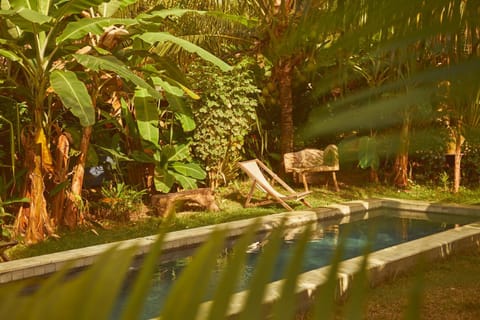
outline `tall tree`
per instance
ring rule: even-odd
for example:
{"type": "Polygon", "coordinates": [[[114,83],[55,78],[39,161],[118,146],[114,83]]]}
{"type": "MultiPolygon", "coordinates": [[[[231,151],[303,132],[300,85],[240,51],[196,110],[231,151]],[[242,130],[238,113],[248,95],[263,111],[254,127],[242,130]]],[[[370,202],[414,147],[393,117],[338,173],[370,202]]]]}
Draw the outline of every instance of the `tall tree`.
{"type": "Polygon", "coordinates": [[[469,67],[461,72],[461,76],[457,74],[451,75],[439,84],[440,93],[442,97],[441,106],[446,114],[451,135],[451,141],[454,153],[454,171],[453,192],[459,192],[461,180],[461,170],[462,146],[468,133],[480,126],[480,88],[478,84],[478,80],[480,49],[480,20],[477,13],[480,9],[480,5],[474,1],[451,1],[449,9],[444,15],[449,16],[454,16],[454,29],[442,32],[431,42],[437,44],[442,43],[445,49],[440,56],[440,63],[455,70],[458,65],[465,64],[469,67]]]}
{"type": "MultiPolygon", "coordinates": [[[[279,92],[278,105],[274,106],[280,117],[280,152],[284,153],[292,151],[294,138],[294,125],[293,121],[294,105],[292,90],[296,72],[304,61],[313,56],[328,42],[328,38],[334,36],[337,31],[338,22],[337,15],[344,12],[337,6],[331,6],[327,2],[319,0],[310,1],[276,0],[234,1],[228,2],[184,0],[175,3],[181,6],[198,9],[219,11],[208,24],[200,23],[206,19],[194,19],[190,25],[195,25],[195,31],[203,30],[203,33],[183,35],[192,41],[200,41],[209,48],[216,48],[224,55],[232,54],[224,49],[233,46],[221,46],[225,43],[234,44],[233,54],[243,52],[255,56],[261,66],[268,70],[269,82],[275,87],[269,89],[279,92]],[[211,30],[211,25],[215,25],[215,30],[211,30]],[[206,30],[201,28],[207,26],[206,30]]],[[[173,1],[163,1],[163,3],[170,3],[173,1]]]]}
{"type": "Polygon", "coordinates": [[[271,79],[270,83],[275,84],[276,90],[279,94],[278,104],[280,116],[280,153],[284,154],[294,150],[294,127],[293,116],[294,112],[293,89],[294,74],[299,65],[313,53],[318,43],[319,35],[316,31],[312,34],[311,30],[319,30],[319,20],[322,9],[321,1],[281,1],[255,0],[257,16],[259,20],[258,33],[260,40],[257,47],[258,53],[266,57],[272,65],[271,79]]]}
{"type": "MultiPolygon", "coordinates": [[[[403,3],[397,3],[387,0],[356,2],[342,1],[345,12],[344,26],[335,41],[323,53],[334,50],[349,54],[339,57],[348,64],[351,56],[381,55],[388,60],[390,79],[374,90],[359,86],[330,106],[338,116],[323,127],[315,127],[314,118],[308,130],[321,134],[330,130],[355,130],[354,123],[358,130],[366,127],[359,122],[369,122],[375,127],[384,128],[387,124],[398,129],[398,142],[395,158],[393,181],[398,186],[408,186],[409,143],[411,138],[411,131],[421,109],[432,102],[431,98],[439,83],[452,77],[453,70],[460,70],[462,62],[448,53],[459,52],[451,49],[450,45],[457,38],[456,33],[462,33],[468,23],[470,30],[478,30],[478,22],[474,14],[467,14],[478,11],[478,2],[449,0],[430,2],[423,1],[403,3]],[[384,109],[376,114],[370,112],[372,100],[384,109]],[[347,13],[354,11],[356,4],[360,16],[353,19],[347,13]],[[381,114],[391,114],[388,120],[376,118],[381,114]],[[355,112],[346,111],[354,105],[355,112]]],[[[329,89],[335,84],[331,77],[321,75],[327,80],[312,83],[313,88],[317,87],[320,94],[329,89]]],[[[344,78],[348,88],[353,83],[358,84],[357,80],[347,73],[344,78]]],[[[473,40],[471,47],[478,47],[473,40]]],[[[468,63],[473,68],[476,63],[468,63]]]]}

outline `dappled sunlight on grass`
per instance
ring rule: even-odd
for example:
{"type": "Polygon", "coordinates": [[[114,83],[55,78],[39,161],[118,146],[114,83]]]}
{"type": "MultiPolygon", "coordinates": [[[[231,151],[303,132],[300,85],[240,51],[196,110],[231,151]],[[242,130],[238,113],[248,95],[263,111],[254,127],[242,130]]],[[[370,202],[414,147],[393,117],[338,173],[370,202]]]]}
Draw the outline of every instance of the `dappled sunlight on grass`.
{"type": "MultiPolygon", "coordinates": [[[[480,249],[452,257],[444,261],[431,265],[425,273],[424,278],[425,285],[421,303],[421,319],[480,319],[480,297],[478,293],[480,289],[480,277],[478,277],[478,266],[480,262],[480,249]]],[[[370,291],[366,314],[368,319],[400,319],[406,308],[410,291],[417,277],[418,269],[405,275],[401,275],[382,285],[370,291]]]]}
{"type": "MultiPolygon", "coordinates": [[[[16,259],[94,245],[141,237],[156,234],[162,225],[163,221],[162,217],[149,217],[143,220],[126,222],[104,221],[100,224],[96,223],[72,231],[63,229],[59,233],[60,239],[51,238],[43,242],[29,247],[18,245],[8,250],[7,253],[11,259],[16,259]]],[[[438,187],[414,185],[405,190],[379,184],[371,184],[359,186],[351,184],[341,184],[339,193],[326,186],[311,186],[312,193],[306,198],[313,207],[320,207],[349,201],[385,197],[438,202],[480,205],[480,189],[461,189],[458,195],[438,187]]],[[[238,182],[229,186],[220,188],[216,192],[216,200],[221,210],[217,212],[195,211],[179,211],[170,222],[168,230],[172,231],[186,229],[267,215],[286,211],[280,204],[272,204],[267,206],[248,208],[242,207],[249,190],[250,182],[238,182]]],[[[295,210],[308,210],[308,208],[299,202],[289,202],[295,210]]],[[[292,185],[298,191],[302,190],[301,185],[292,185]]],[[[264,196],[260,192],[256,196],[264,196]]]]}
{"type": "Polygon", "coordinates": [[[374,195],[381,197],[392,197],[404,199],[418,200],[434,202],[456,203],[477,205],[480,204],[480,189],[469,189],[461,188],[460,192],[456,193],[442,188],[428,186],[414,185],[405,190],[396,189],[396,188],[385,187],[377,191],[374,195]]]}
{"type": "Polygon", "coordinates": [[[61,238],[50,238],[45,241],[30,246],[18,245],[8,251],[8,256],[12,259],[16,259],[73,249],[95,245],[130,239],[156,234],[161,226],[161,218],[148,218],[141,221],[122,223],[111,221],[107,224],[106,223],[101,226],[99,224],[82,227],[75,230],[61,230],[57,233],[61,238]]]}

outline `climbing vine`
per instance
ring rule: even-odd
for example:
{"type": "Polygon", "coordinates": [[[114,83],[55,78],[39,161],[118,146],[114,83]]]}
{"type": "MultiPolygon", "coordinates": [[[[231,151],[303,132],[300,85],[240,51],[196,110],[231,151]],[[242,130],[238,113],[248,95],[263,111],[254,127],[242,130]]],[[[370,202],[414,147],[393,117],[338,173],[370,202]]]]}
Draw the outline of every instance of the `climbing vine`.
{"type": "Polygon", "coordinates": [[[208,174],[209,185],[213,189],[234,177],[236,171],[235,164],[241,157],[244,143],[244,138],[251,130],[255,123],[259,89],[255,86],[254,75],[250,66],[253,61],[246,59],[241,61],[229,72],[221,72],[218,68],[208,65],[194,65],[190,71],[191,75],[196,75],[196,83],[191,85],[200,93],[201,99],[195,102],[192,109],[197,127],[194,133],[192,147],[195,155],[204,165],[208,174]]]}

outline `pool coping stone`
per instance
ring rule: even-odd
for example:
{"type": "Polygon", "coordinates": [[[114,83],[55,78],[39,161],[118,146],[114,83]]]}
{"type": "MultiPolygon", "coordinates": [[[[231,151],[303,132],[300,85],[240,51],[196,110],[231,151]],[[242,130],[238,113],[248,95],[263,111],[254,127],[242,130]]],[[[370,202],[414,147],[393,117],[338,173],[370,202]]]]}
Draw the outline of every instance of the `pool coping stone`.
{"type": "MultiPolygon", "coordinates": [[[[420,201],[404,200],[390,198],[358,200],[338,204],[334,204],[309,210],[286,212],[260,217],[177,231],[167,233],[164,240],[163,251],[172,251],[182,248],[195,246],[204,242],[215,229],[226,229],[227,237],[238,237],[256,220],[260,221],[261,230],[267,232],[277,227],[283,220],[287,227],[301,226],[311,221],[322,220],[332,218],[346,218],[353,213],[364,212],[382,207],[419,211],[423,211],[463,215],[471,215],[478,214],[480,220],[480,206],[432,203],[420,201]]],[[[150,247],[155,243],[157,236],[147,236],[145,237],[76,249],[39,256],[15,260],[0,263],[0,284],[40,276],[44,276],[63,269],[67,266],[74,268],[86,267],[94,263],[102,253],[113,247],[124,248],[136,246],[137,254],[141,255],[149,251],[150,247]]],[[[477,227],[470,225],[461,227],[462,232],[472,237],[477,236],[480,240],[480,222],[477,227]]],[[[447,244],[449,239],[443,239],[447,244]]]]}

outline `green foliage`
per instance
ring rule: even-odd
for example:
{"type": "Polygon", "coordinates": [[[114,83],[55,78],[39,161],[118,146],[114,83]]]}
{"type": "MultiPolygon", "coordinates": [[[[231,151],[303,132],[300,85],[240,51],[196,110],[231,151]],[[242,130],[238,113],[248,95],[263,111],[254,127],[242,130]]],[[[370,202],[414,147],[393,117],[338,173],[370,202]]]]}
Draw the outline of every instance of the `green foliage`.
{"type": "Polygon", "coordinates": [[[170,191],[171,187],[175,182],[185,189],[193,189],[197,188],[197,181],[203,181],[206,177],[206,173],[198,164],[193,162],[191,158],[190,151],[187,144],[179,144],[174,146],[171,145],[163,146],[161,150],[155,154],[157,161],[155,164],[155,185],[158,191],[166,192],[170,191]]]}
{"type": "Polygon", "coordinates": [[[478,187],[480,184],[480,145],[478,141],[467,141],[464,146],[463,155],[461,161],[463,169],[462,172],[462,184],[472,187],[478,187]]]}
{"type": "MultiPolygon", "coordinates": [[[[321,138],[350,136],[351,132],[363,136],[366,130],[373,130],[378,136],[388,134],[391,138],[389,144],[399,143],[405,149],[397,148],[389,157],[405,152],[407,139],[415,144],[415,134],[436,125],[435,121],[440,118],[439,112],[447,113],[449,117],[456,118],[463,115],[463,123],[478,122],[478,86],[478,81],[473,80],[472,75],[478,80],[478,51],[473,50],[470,43],[477,41],[478,35],[470,37],[468,31],[469,25],[478,25],[478,18],[468,13],[478,9],[478,3],[458,1],[441,0],[427,4],[418,0],[415,5],[390,1],[363,2],[353,1],[343,1],[340,6],[326,5],[324,19],[318,19],[324,26],[310,25],[318,40],[316,55],[307,59],[314,72],[304,69],[310,79],[311,95],[317,99],[311,102],[318,111],[311,114],[311,118],[305,129],[314,137],[321,138]],[[450,101],[441,106],[435,105],[434,97],[447,87],[451,90],[450,101]],[[455,34],[458,40],[441,41],[448,34],[455,34]],[[407,132],[400,133],[401,123],[409,124],[407,132]],[[455,86],[468,90],[470,96],[466,96],[464,90],[453,91],[455,86]],[[338,24],[343,25],[339,34],[335,30],[338,24]],[[454,68],[463,72],[451,72],[454,68]],[[446,11],[450,12],[449,16],[443,15],[446,11]],[[456,103],[456,109],[451,107],[456,103]]],[[[431,173],[437,172],[430,162],[425,166],[433,168],[423,175],[428,180],[431,173]]],[[[364,157],[360,166],[369,166],[368,157],[364,157]]],[[[430,130],[430,140],[438,139],[434,132],[430,130]]],[[[383,151],[382,145],[378,143],[378,150],[383,151]]],[[[421,149],[430,149],[425,143],[421,149]]],[[[407,172],[408,168],[402,168],[402,172],[407,172]]],[[[414,165],[424,165],[418,162],[414,165]]]]}
{"type": "Polygon", "coordinates": [[[154,166],[155,170],[154,175],[154,183],[156,191],[167,193],[176,184],[185,189],[193,189],[198,187],[198,181],[203,181],[206,177],[206,173],[198,164],[194,163],[190,154],[189,144],[185,140],[185,129],[191,129],[193,120],[186,110],[184,99],[171,98],[177,103],[172,109],[176,107],[183,110],[177,114],[181,118],[178,122],[176,118],[168,120],[159,119],[160,115],[166,111],[160,110],[160,105],[159,101],[150,96],[146,90],[138,88],[135,92],[134,101],[135,115],[131,114],[128,108],[124,108],[124,113],[127,119],[135,117],[136,121],[128,121],[128,125],[132,128],[130,136],[138,141],[138,145],[143,149],[139,150],[132,150],[131,155],[132,159],[141,163],[148,163],[154,166]],[[182,130],[173,131],[175,127],[182,127],[182,130]],[[167,120],[171,123],[166,125],[167,120]]]}
{"type": "Polygon", "coordinates": [[[411,158],[413,166],[413,179],[419,183],[439,183],[439,177],[438,173],[445,170],[445,155],[444,151],[432,150],[419,150],[412,154],[411,158]]]}
{"type": "Polygon", "coordinates": [[[0,146],[9,151],[9,152],[0,151],[0,239],[10,239],[11,235],[10,231],[5,227],[11,219],[15,216],[6,210],[11,204],[23,203],[28,203],[29,199],[25,198],[21,199],[2,200],[10,194],[9,188],[15,187],[17,176],[15,161],[16,148],[15,147],[14,126],[12,122],[0,114],[0,136],[3,136],[4,131],[3,122],[5,122],[8,126],[8,138],[6,142],[10,145],[8,147],[1,142],[0,146]],[[5,158],[9,158],[9,164],[3,162],[5,158]]]}
{"type": "Polygon", "coordinates": [[[95,265],[84,272],[81,276],[69,281],[65,281],[68,266],[50,278],[39,288],[34,293],[27,295],[22,294],[22,284],[9,287],[3,287],[0,293],[1,299],[0,308],[2,316],[12,319],[22,319],[46,317],[50,319],[85,319],[89,318],[104,319],[109,319],[117,295],[122,286],[125,275],[130,267],[134,251],[133,247],[128,249],[120,250],[112,249],[101,256],[95,265]]]}
{"type": "Polygon", "coordinates": [[[359,141],[359,145],[358,156],[359,166],[363,169],[367,168],[378,169],[380,160],[379,159],[379,155],[377,149],[377,143],[375,137],[362,137],[359,141]]]}
{"type": "Polygon", "coordinates": [[[416,183],[431,184],[440,183],[439,177],[439,173],[446,170],[446,156],[445,156],[447,144],[449,137],[448,131],[441,125],[436,124],[431,127],[425,127],[419,132],[413,133],[410,143],[410,159],[412,171],[412,178],[416,183]]]}
{"type": "MultiPolygon", "coordinates": [[[[0,13],[0,96],[10,96],[19,101],[26,101],[35,127],[30,130],[32,135],[45,134],[45,142],[41,144],[45,169],[55,168],[56,157],[51,156],[58,134],[78,125],[100,129],[105,129],[94,122],[109,122],[110,134],[93,132],[92,139],[102,135],[102,140],[97,140],[97,149],[110,150],[124,157],[149,151],[153,160],[148,162],[161,170],[156,172],[156,181],[161,180],[159,191],[168,192],[175,182],[185,188],[194,188],[199,177],[205,178],[205,173],[195,164],[183,166],[167,164],[169,157],[163,146],[177,147],[176,141],[160,141],[159,134],[160,123],[164,114],[177,116],[184,130],[193,130],[193,121],[186,110],[184,96],[198,97],[185,86],[180,68],[171,65],[171,60],[160,56],[159,52],[163,45],[176,46],[191,54],[197,55],[223,70],[231,70],[230,65],[195,44],[164,31],[163,21],[185,12],[175,10],[146,12],[129,19],[113,18],[117,11],[138,2],[134,0],[93,1],[75,0],[71,1],[2,1],[0,13]],[[135,103],[136,116],[131,108],[126,121],[128,129],[122,127],[123,121],[117,118],[119,109],[126,110],[135,103]],[[172,106],[168,111],[158,106],[165,97],[172,106]],[[129,101],[134,90],[140,93],[133,102],[129,101]],[[146,115],[138,110],[148,111],[147,118],[141,118],[146,115]]],[[[47,188],[56,187],[54,182],[46,181],[47,188]]],[[[185,156],[176,162],[189,162],[185,156]]],[[[95,151],[89,148],[89,156],[95,151]]],[[[35,196],[31,199],[43,199],[35,196]]]]}
{"type": "Polygon", "coordinates": [[[30,202],[28,198],[18,199],[12,199],[4,201],[3,201],[1,197],[0,198],[0,240],[5,239],[10,239],[12,235],[9,230],[5,227],[8,225],[7,220],[11,220],[15,216],[7,211],[7,208],[12,205],[15,204],[22,203],[26,203],[30,202]]]}
{"type": "Polygon", "coordinates": [[[155,99],[149,95],[147,91],[143,89],[138,88],[135,92],[134,104],[135,110],[136,121],[140,135],[144,140],[154,142],[159,142],[158,114],[158,110],[157,104],[155,99]]]}
{"type": "Polygon", "coordinates": [[[95,111],[86,87],[84,83],[79,80],[74,72],[55,70],[51,74],[51,84],[53,88],[59,96],[63,103],[79,120],[81,125],[85,127],[93,125],[95,122],[95,111]]]}
{"type": "MultiPolygon", "coordinates": [[[[207,51],[198,46],[195,45],[190,42],[174,36],[168,33],[161,32],[151,33],[147,32],[138,37],[150,44],[162,43],[171,41],[189,52],[198,54],[202,58],[206,61],[216,63],[219,68],[223,71],[229,71],[233,68],[227,64],[207,51]]],[[[170,15],[173,12],[169,12],[170,15]]]]}
{"type": "Polygon", "coordinates": [[[449,190],[449,176],[447,172],[443,171],[440,175],[440,181],[442,184],[444,192],[445,191],[449,190]]]}
{"type": "Polygon", "coordinates": [[[5,122],[8,126],[8,141],[9,147],[6,146],[3,141],[0,144],[3,150],[0,150],[0,173],[3,173],[0,177],[0,197],[6,197],[8,186],[15,183],[15,173],[16,169],[15,160],[15,139],[14,128],[13,123],[4,117],[0,113],[0,136],[3,136],[4,131],[3,122],[5,122]],[[10,164],[3,163],[7,157],[8,153],[3,151],[9,149],[10,152],[9,159],[10,164]],[[11,173],[12,181],[7,183],[6,175],[10,176],[11,173]],[[8,169],[9,172],[4,175],[3,168],[8,169]]]}
{"type": "Polygon", "coordinates": [[[138,212],[142,209],[143,201],[143,196],[147,194],[145,190],[137,191],[132,187],[121,182],[114,185],[106,186],[102,187],[101,192],[104,197],[98,205],[102,216],[115,220],[128,221],[132,215],[138,212]]]}
{"type": "Polygon", "coordinates": [[[197,126],[194,132],[193,142],[192,146],[196,157],[200,159],[207,169],[210,186],[215,187],[233,178],[235,170],[235,164],[241,157],[245,137],[250,131],[255,122],[256,116],[255,110],[257,106],[257,95],[259,91],[254,82],[254,74],[248,69],[252,61],[244,60],[235,66],[234,70],[228,73],[221,73],[216,69],[209,66],[197,64],[190,71],[191,76],[196,82],[193,86],[203,94],[201,100],[196,101],[192,108],[197,126]]]}

